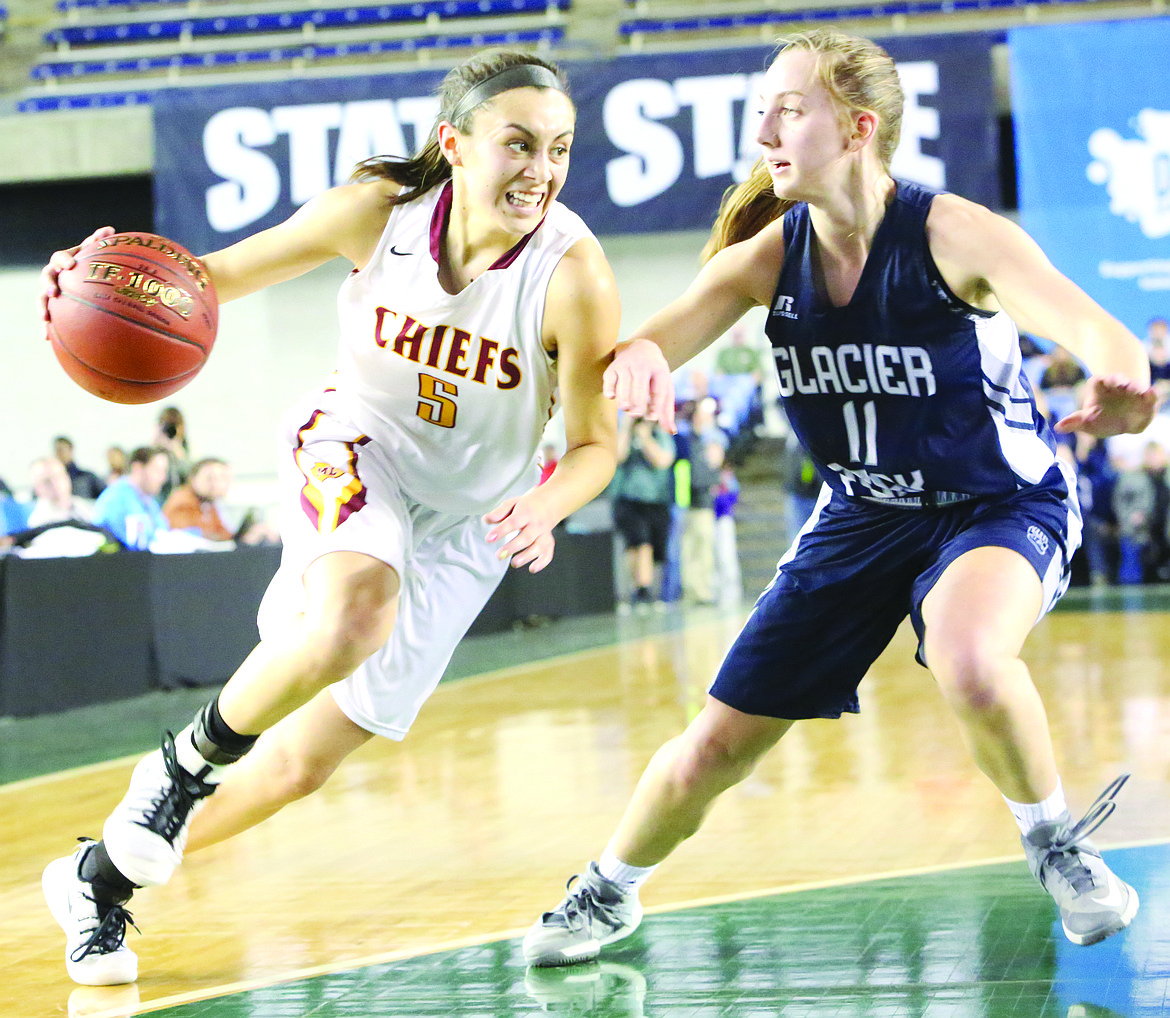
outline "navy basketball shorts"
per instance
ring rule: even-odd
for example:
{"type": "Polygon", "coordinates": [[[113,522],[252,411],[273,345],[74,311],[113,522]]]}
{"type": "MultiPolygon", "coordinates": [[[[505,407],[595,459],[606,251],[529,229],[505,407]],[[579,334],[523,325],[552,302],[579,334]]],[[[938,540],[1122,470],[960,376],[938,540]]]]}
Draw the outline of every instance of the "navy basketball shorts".
{"type": "Polygon", "coordinates": [[[757,601],[746,624],[726,656],[709,691],[712,697],[743,713],[786,719],[835,718],[845,712],[858,713],[857,687],[870,667],[909,614],[918,636],[920,663],[924,627],[920,612],[922,601],[950,563],[974,547],[999,546],[1016,550],[1033,565],[1044,587],[1043,616],[1067,589],[1071,556],[1080,542],[1080,507],[1059,488],[1041,485],[1008,495],[984,497],[940,508],[893,508],[824,492],[810,520],[780,562],[776,576],[757,601]]]}

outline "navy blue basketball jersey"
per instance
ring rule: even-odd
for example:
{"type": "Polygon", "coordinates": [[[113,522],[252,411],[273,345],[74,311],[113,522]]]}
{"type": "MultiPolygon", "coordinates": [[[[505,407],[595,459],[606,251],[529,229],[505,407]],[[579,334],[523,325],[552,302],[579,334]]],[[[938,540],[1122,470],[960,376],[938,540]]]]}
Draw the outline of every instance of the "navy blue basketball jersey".
{"type": "Polygon", "coordinates": [[[935,192],[898,180],[896,194],[879,225],[854,295],[845,307],[831,306],[814,270],[815,241],[806,204],[790,208],[784,219],[785,256],[766,326],[777,367],[783,404],[791,424],[831,488],[847,496],[897,500],[927,493],[1004,494],[1044,481],[1060,486],[1053,433],[1038,410],[1024,373],[1017,329],[1005,312],[993,313],[965,304],[948,289],[930,255],[924,226],[935,192]]]}

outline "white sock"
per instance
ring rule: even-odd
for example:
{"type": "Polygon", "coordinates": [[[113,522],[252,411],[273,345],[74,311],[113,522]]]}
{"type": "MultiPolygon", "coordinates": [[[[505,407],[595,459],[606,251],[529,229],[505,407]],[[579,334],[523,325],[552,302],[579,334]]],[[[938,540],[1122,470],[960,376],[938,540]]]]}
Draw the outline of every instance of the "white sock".
{"type": "Polygon", "coordinates": [[[1017,803],[1004,796],[1005,801],[1013,814],[1022,833],[1026,835],[1035,827],[1041,823],[1054,821],[1067,811],[1067,806],[1059,777],[1055,790],[1051,795],[1039,803],[1031,804],[1017,803]]]}
{"type": "Polygon", "coordinates": [[[644,868],[632,866],[623,862],[607,847],[598,863],[598,870],[603,877],[617,884],[626,892],[635,892],[651,875],[658,865],[644,868]]]}

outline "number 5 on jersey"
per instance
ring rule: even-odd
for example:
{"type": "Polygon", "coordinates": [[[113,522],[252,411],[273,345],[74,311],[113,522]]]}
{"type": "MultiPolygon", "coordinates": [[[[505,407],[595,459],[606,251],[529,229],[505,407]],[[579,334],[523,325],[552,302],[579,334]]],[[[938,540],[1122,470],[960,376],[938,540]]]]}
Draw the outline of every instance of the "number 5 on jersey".
{"type": "Polygon", "coordinates": [[[458,388],[455,384],[425,373],[419,373],[419,401],[416,412],[419,417],[432,424],[446,428],[454,428],[457,414],[457,406],[451,397],[458,396],[458,388]]]}

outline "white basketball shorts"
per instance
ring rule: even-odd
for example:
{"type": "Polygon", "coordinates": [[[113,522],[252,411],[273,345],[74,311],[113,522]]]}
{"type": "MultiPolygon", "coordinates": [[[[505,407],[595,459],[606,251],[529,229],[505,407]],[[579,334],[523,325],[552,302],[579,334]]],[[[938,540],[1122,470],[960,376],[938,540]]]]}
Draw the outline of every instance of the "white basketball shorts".
{"type": "Polygon", "coordinates": [[[348,678],[332,685],[331,692],[344,715],[371,733],[398,740],[405,736],[421,707],[437,686],[455,649],[504,576],[509,562],[497,559],[498,546],[486,542],[487,525],[479,518],[438,513],[408,499],[387,455],[330,406],[336,395],[327,391],[303,399],[283,420],[279,473],[282,551],[281,566],[266,591],[257,616],[261,639],[275,639],[306,606],[302,578],[307,567],[319,556],[337,551],[361,552],[385,562],[397,571],[401,580],[397,618],[390,640],[348,678]]]}

